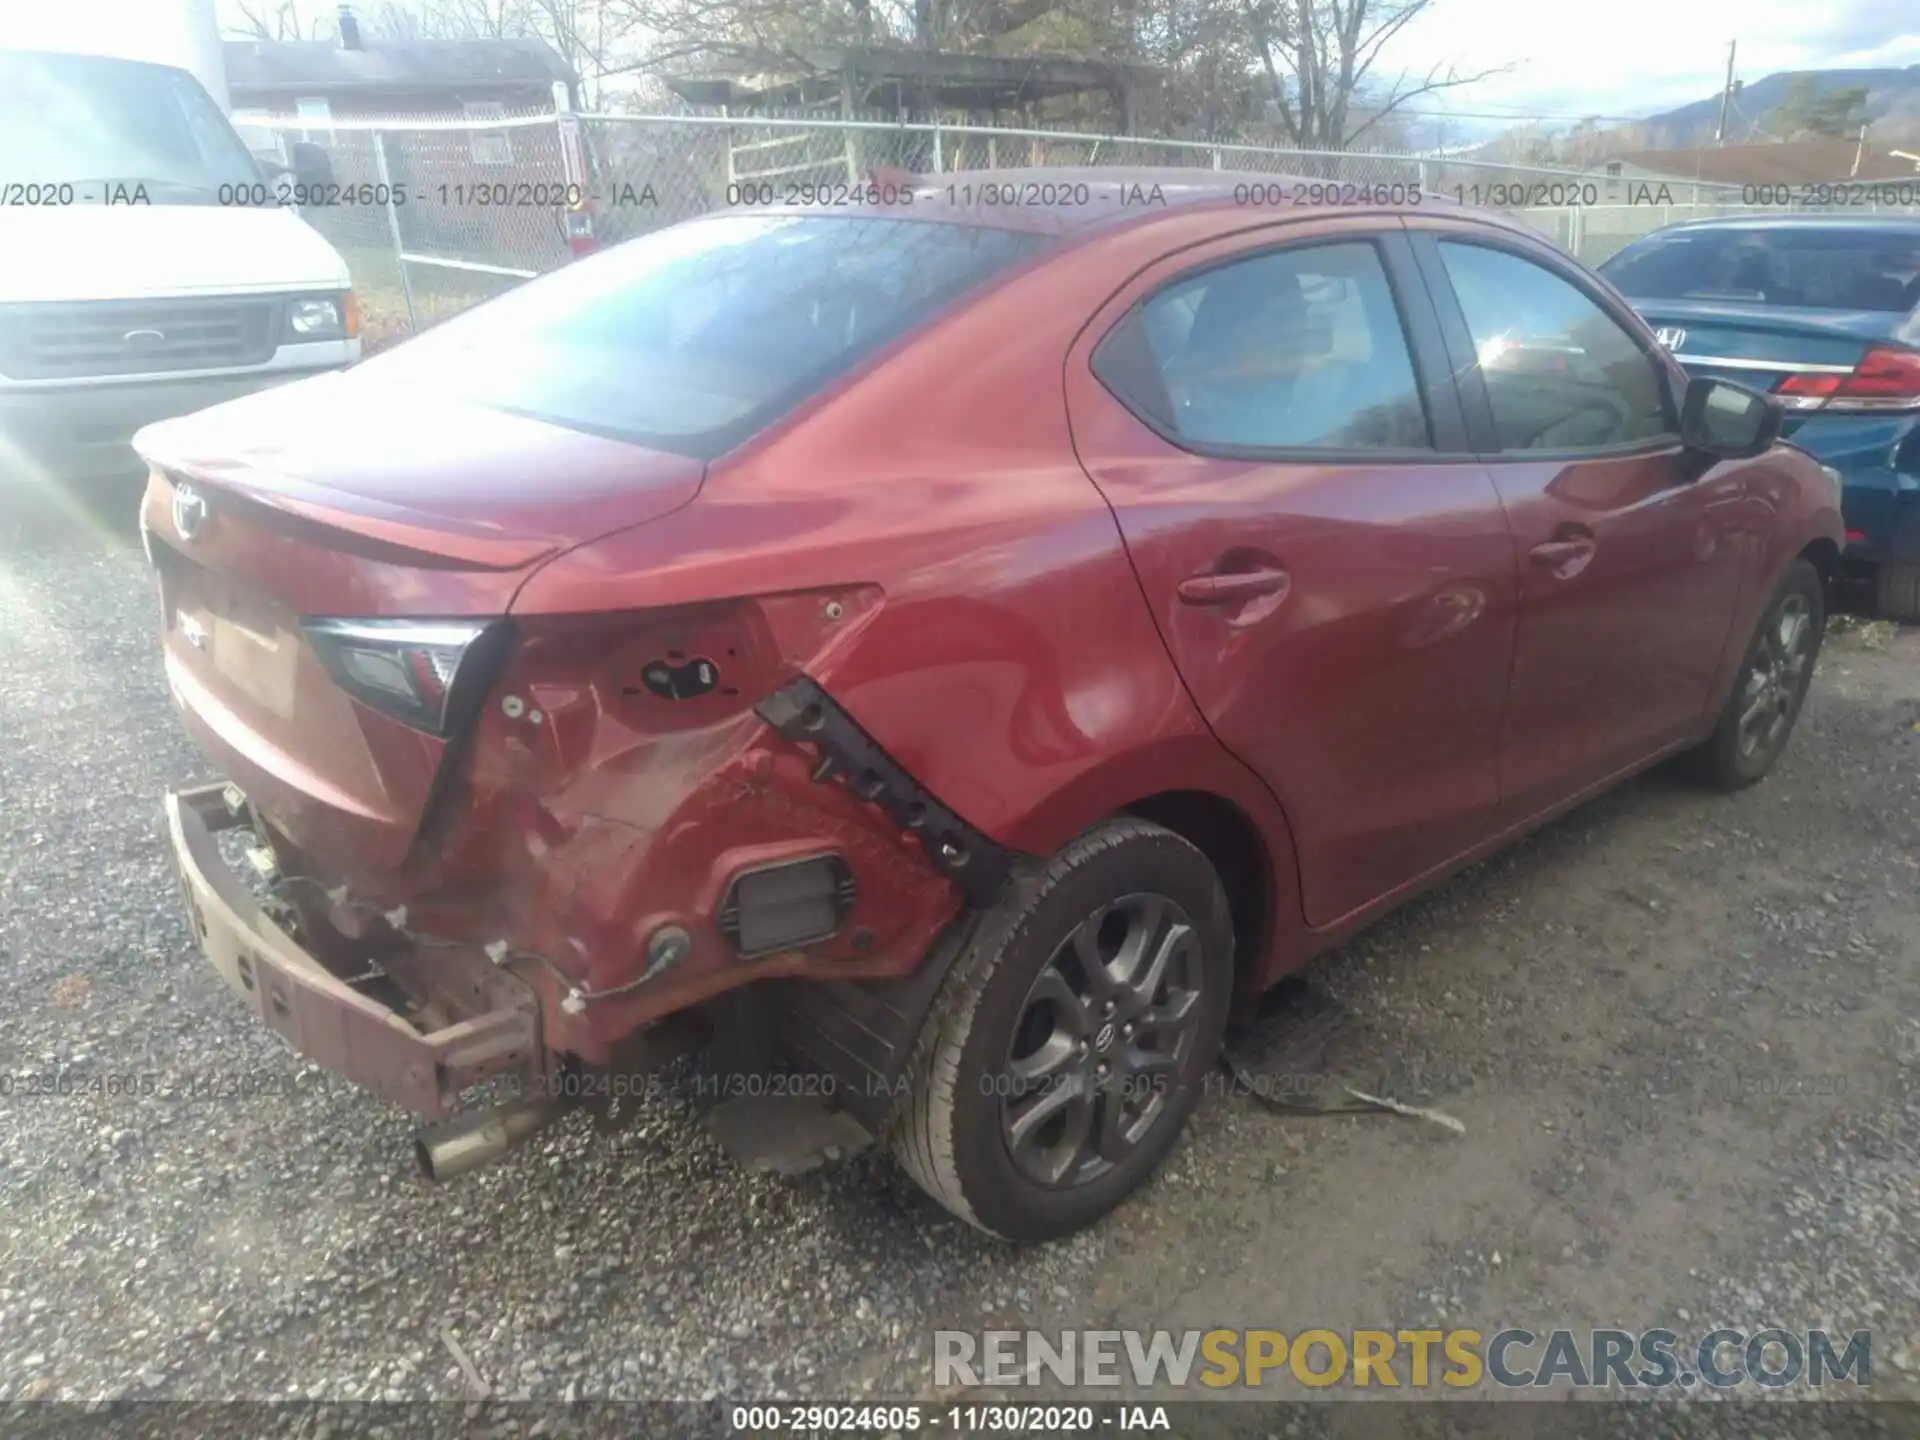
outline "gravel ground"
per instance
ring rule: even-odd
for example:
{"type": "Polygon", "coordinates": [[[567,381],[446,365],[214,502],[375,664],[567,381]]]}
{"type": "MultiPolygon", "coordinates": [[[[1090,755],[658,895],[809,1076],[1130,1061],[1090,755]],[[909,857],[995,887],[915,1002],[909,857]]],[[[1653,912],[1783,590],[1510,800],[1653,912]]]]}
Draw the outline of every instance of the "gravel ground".
{"type": "Polygon", "coordinates": [[[1231,1095],[1213,1096],[1150,1191],[1092,1232],[1044,1250],[1003,1249],[950,1220],[878,1157],[791,1182],[734,1170],[681,1104],[662,1099],[616,1138],[574,1115],[495,1167],[440,1189],[412,1178],[406,1118],[305,1066],[245,1015],[189,945],[160,831],[159,792],[206,772],[175,722],[156,663],[154,602],[137,547],[72,530],[0,549],[0,795],[0,1146],[0,1399],[297,1397],[394,1400],[471,1394],[443,1323],[496,1397],[617,1399],[928,1394],[930,1331],[941,1326],[1508,1326],[1832,1327],[1873,1331],[1875,1397],[1920,1397],[1920,630],[1854,627],[1833,636],[1793,746],[1772,780],[1735,798],[1710,796],[1656,773],[1582,810],[1317,963],[1310,975],[1352,1011],[1365,1078],[1387,1093],[1457,1115],[1468,1133],[1383,1117],[1281,1117],[1231,1095]]]}

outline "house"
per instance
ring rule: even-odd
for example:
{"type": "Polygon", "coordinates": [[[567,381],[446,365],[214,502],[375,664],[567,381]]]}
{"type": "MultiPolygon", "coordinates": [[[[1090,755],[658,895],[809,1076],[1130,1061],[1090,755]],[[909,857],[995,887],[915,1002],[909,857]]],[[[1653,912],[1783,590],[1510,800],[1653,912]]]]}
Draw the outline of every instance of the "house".
{"type": "Polygon", "coordinates": [[[226,40],[221,47],[234,117],[298,117],[323,130],[330,120],[367,117],[457,118],[484,119],[578,107],[580,79],[551,47],[539,39],[385,39],[365,36],[349,7],[341,7],[338,41],[273,42],[257,40],[226,40]]]}
{"type": "Polygon", "coordinates": [[[580,80],[551,47],[539,39],[391,39],[365,35],[349,7],[340,7],[338,41],[276,42],[228,39],[222,46],[233,121],[250,149],[264,160],[286,165],[292,142],[311,141],[327,153],[335,180],[342,184],[387,186],[417,202],[398,206],[390,222],[374,208],[348,206],[309,212],[349,252],[391,243],[383,227],[391,223],[403,249],[514,264],[531,247],[561,247],[551,218],[522,208],[468,204],[459,197],[509,181],[531,179],[558,184],[567,173],[556,123],[424,129],[418,121],[494,121],[577,109],[580,80]],[[383,121],[376,133],[344,122],[383,121]]]}
{"type": "Polygon", "coordinates": [[[1625,151],[1611,156],[1585,173],[1608,182],[1610,191],[1639,185],[1675,187],[1705,185],[1750,191],[1756,187],[1801,186],[1920,180],[1920,166],[1912,158],[1874,149],[1855,139],[1818,137],[1788,142],[1685,149],[1625,151]]]}

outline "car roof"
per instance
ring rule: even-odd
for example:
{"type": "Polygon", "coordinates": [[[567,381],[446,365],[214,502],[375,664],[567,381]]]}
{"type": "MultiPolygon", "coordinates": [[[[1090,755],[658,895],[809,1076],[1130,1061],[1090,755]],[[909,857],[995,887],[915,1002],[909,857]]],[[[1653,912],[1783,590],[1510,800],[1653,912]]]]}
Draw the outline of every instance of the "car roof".
{"type": "Polygon", "coordinates": [[[1651,233],[1658,234],[1683,230],[1760,229],[1851,231],[1872,231],[1920,235],[1920,215],[1904,216],[1871,214],[1857,215],[1833,213],[1782,215],[1760,213],[1748,215],[1715,217],[1680,222],[1651,233]]]}
{"type": "MultiPolygon", "coordinates": [[[[998,168],[921,174],[878,168],[868,177],[884,191],[878,202],[849,205],[839,212],[892,216],[988,226],[1060,236],[1204,208],[1262,210],[1275,219],[1354,213],[1431,213],[1436,206],[1455,217],[1485,220],[1490,225],[1535,236],[1535,232],[1505,216],[1423,191],[1420,200],[1391,201],[1390,183],[1412,190],[1413,182],[1357,182],[1370,191],[1388,187],[1387,203],[1357,196],[1342,204],[1344,181],[1305,176],[1194,167],[1108,166],[998,168]],[[1277,194],[1291,197],[1295,186],[1332,186],[1332,199],[1297,204],[1285,199],[1258,205],[1245,202],[1249,186],[1283,187],[1277,194]],[[884,194],[887,187],[912,188],[910,207],[884,194]]],[[[775,213],[822,214],[821,207],[800,204],[755,207],[775,213]]]]}

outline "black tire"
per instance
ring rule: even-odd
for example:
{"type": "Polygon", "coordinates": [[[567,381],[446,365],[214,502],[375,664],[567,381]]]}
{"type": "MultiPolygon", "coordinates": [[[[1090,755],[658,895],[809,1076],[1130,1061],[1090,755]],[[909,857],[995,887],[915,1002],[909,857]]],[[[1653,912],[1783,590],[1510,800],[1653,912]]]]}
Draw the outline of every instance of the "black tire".
{"type": "Polygon", "coordinates": [[[1879,616],[1906,623],[1920,623],[1920,563],[1904,563],[1886,562],[1877,569],[1875,592],[1875,611],[1879,616]]]}
{"type": "Polygon", "coordinates": [[[1789,564],[1770,594],[1712,735],[1693,754],[1696,772],[1709,784],[1731,792],[1756,783],[1769,772],[1785,749],[1810,684],[1825,631],[1824,586],[1814,566],[1802,557],[1789,564]]]}
{"type": "Polygon", "coordinates": [[[1083,1229],[1113,1209],[1152,1174],[1175,1142],[1216,1061],[1233,982],[1233,934],[1226,895],[1213,868],[1201,852],[1168,829],[1123,817],[1099,825],[1011,882],[950,970],[918,1043],[891,1139],[895,1155],[922,1188],[955,1215],[1000,1238],[1030,1243],[1083,1229]],[[1081,1157],[1074,1144],[1083,1113],[1092,1153],[1081,1157]],[[1161,974],[1145,988],[1146,967],[1164,953],[1161,974]],[[1101,981],[1085,960],[1100,955],[1101,981]]]}

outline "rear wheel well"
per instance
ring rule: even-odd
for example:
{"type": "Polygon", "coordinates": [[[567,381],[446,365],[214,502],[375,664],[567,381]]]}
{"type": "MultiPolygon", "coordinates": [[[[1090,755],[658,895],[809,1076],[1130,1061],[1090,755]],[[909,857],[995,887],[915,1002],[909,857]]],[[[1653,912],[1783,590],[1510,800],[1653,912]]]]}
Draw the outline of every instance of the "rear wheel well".
{"type": "Polygon", "coordinates": [[[1266,846],[1256,825],[1234,804],[1212,793],[1201,791],[1175,791],[1152,796],[1127,806],[1124,813],[1149,821],[1179,835],[1202,852],[1215,869],[1226,892],[1234,930],[1236,987],[1245,1000],[1261,957],[1266,953],[1276,908],[1272,894],[1266,846]]]}
{"type": "Polygon", "coordinates": [[[1800,551],[1800,556],[1812,563],[1823,582],[1830,582],[1834,577],[1840,558],[1840,548],[1830,539],[1822,537],[1812,541],[1800,551]]]}

